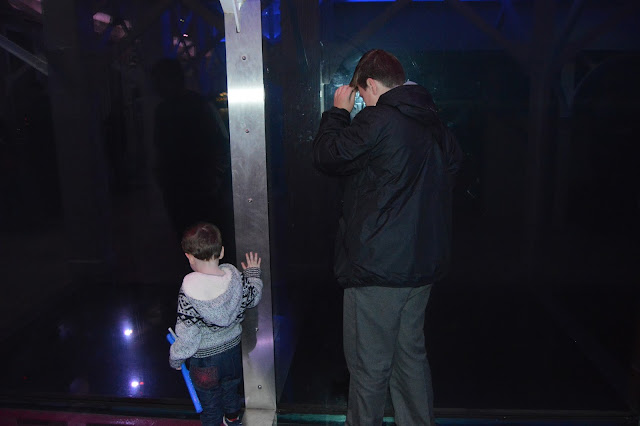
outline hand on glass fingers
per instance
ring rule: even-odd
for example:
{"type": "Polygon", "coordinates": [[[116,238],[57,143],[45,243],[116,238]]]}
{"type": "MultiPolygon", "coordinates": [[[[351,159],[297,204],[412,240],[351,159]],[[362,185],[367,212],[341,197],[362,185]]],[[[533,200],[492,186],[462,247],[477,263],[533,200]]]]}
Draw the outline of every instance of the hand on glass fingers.
{"type": "Polygon", "coordinates": [[[245,262],[241,262],[241,267],[242,265],[243,270],[246,269],[250,267],[257,267],[259,268],[261,263],[261,259],[258,255],[258,253],[250,252],[249,253],[245,253],[246,259],[246,265],[245,262]]]}

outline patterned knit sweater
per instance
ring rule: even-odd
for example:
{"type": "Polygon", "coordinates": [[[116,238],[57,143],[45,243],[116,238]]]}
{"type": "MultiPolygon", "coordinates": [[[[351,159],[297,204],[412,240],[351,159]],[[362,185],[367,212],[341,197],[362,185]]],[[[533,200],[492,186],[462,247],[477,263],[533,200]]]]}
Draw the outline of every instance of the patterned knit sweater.
{"type": "Polygon", "coordinates": [[[244,317],[245,310],[256,306],[261,298],[263,286],[260,267],[246,268],[242,274],[231,264],[223,264],[219,266],[224,272],[223,276],[210,275],[197,272],[193,272],[185,276],[179,294],[178,301],[177,320],[175,330],[177,337],[170,349],[170,364],[172,368],[177,368],[187,359],[191,357],[202,358],[221,353],[240,343],[242,329],[240,324],[244,317]]]}

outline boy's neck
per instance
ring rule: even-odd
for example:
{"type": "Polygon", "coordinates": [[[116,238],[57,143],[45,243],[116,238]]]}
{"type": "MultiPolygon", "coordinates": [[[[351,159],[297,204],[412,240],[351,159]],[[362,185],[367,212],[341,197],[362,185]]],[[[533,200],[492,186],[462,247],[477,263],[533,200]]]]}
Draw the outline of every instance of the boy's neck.
{"type": "Polygon", "coordinates": [[[219,263],[219,259],[213,259],[213,258],[207,261],[196,259],[191,266],[194,271],[197,272],[209,275],[213,275],[220,276],[224,275],[224,271],[220,268],[219,263]]]}

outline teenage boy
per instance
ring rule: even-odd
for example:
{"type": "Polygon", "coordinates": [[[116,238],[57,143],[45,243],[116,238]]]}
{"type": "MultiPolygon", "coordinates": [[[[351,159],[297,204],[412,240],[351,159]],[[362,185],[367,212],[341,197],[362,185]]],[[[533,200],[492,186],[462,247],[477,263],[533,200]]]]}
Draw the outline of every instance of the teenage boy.
{"type": "Polygon", "coordinates": [[[461,151],[453,136],[439,118],[430,94],[425,88],[406,80],[403,68],[397,58],[385,51],[376,49],[365,53],[357,65],[350,85],[337,88],[334,97],[334,107],[324,113],[313,146],[314,164],[326,174],[342,176],[344,180],[343,208],[336,244],[334,270],[339,284],[344,287],[343,318],[343,333],[345,357],[350,374],[347,418],[346,425],[382,425],[386,393],[390,389],[396,423],[401,426],[435,425],[431,376],[425,348],[424,328],[425,310],[433,284],[445,276],[450,259],[452,191],[454,176],[461,160],[461,151]],[[357,91],[367,106],[351,121],[350,116],[357,91]]]}

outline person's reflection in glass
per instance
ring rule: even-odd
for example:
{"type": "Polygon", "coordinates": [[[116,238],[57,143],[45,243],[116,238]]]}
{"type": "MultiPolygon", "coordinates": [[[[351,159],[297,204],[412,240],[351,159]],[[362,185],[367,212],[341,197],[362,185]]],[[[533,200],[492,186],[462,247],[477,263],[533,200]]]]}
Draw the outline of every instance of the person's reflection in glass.
{"type": "MultiPolygon", "coordinates": [[[[157,62],[153,67],[151,72],[152,80],[155,90],[162,99],[155,111],[155,127],[154,131],[155,155],[154,171],[157,182],[162,192],[166,209],[176,235],[180,236],[189,226],[199,222],[215,223],[228,238],[228,242],[233,243],[231,184],[229,144],[227,137],[216,121],[212,108],[201,95],[185,87],[185,76],[180,62],[176,59],[165,58],[157,62]]],[[[236,252],[231,243],[227,248],[231,257],[236,252]]]]}

